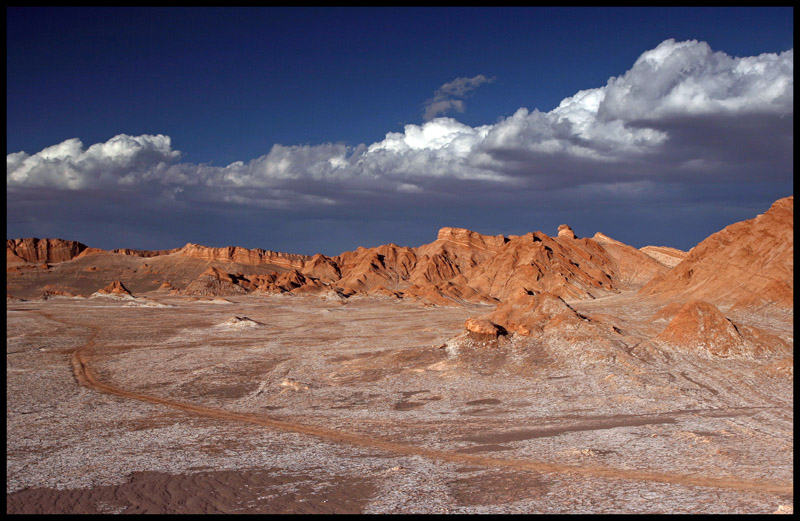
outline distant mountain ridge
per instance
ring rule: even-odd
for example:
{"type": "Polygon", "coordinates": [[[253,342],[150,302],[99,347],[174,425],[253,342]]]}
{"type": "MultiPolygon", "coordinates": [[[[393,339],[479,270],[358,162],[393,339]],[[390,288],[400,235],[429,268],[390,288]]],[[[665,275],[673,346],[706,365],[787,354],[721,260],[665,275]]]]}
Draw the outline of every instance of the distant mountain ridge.
{"type": "MultiPolygon", "coordinates": [[[[539,231],[517,236],[485,235],[462,228],[442,227],[434,241],[414,248],[389,244],[368,248],[360,247],[331,258],[321,254],[311,256],[237,247],[214,248],[190,243],[181,248],[154,251],[121,249],[108,252],[73,241],[31,238],[7,240],[7,271],[12,273],[41,265],[66,263],[101,255],[112,271],[115,255],[142,259],[150,272],[179,274],[176,280],[153,280],[153,289],[168,282],[176,291],[229,294],[253,292],[299,294],[372,295],[419,300],[433,304],[455,305],[468,302],[498,303],[520,292],[530,295],[547,293],[564,300],[590,299],[636,289],[642,297],[658,298],[702,298],[718,305],[747,304],[755,291],[783,292],[774,298],[785,303],[785,293],[793,291],[793,195],[775,202],[766,214],[732,225],[706,239],[688,253],[673,248],[648,246],[639,250],[598,232],[591,238],[578,238],[568,225],[561,225],[555,237],[539,231]]],[[[121,273],[111,279],[122,280],[121,273]]]]}

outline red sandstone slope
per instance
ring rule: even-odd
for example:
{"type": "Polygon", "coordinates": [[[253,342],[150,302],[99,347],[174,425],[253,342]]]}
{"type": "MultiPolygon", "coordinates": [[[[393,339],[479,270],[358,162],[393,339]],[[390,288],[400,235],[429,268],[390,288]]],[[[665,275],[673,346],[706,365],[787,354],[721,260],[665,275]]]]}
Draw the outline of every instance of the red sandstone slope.
{"type": "Polygon", "coordinates": [[[640,296],[677,300],[701,299],[719,306],[745,304],[752,299],[774,303],[782,307],[792,307],[793,285],[793,196],[777,200],[767,212],[752,219],[733,224],[710,236],[692,249],[682,262],[664,274],[654,278],[639,291],[640,296]]]}

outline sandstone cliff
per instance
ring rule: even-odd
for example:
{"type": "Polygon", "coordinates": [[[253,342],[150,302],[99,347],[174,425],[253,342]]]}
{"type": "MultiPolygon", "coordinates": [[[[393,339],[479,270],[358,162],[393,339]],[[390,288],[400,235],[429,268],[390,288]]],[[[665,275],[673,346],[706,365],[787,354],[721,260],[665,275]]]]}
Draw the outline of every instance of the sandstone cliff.
{"type": "Polygon", "coordinates": [[[7,266],[30,263],[40,264],[47,263],[59,263],[71,260],[88,247],[80,242],[56,239],[23,238],[25,239],[7,239],[7,266]]]}
{"type": "Polygon", "coordinates": [[[173,253],[208,261],[234,262],[247,265],[270,264],[292,268],[301,268],[310,257],[303,255],[285,253],[259,249],[248,249],[240,247],[231,247],[215,248],[189,243],[173,253]]]}

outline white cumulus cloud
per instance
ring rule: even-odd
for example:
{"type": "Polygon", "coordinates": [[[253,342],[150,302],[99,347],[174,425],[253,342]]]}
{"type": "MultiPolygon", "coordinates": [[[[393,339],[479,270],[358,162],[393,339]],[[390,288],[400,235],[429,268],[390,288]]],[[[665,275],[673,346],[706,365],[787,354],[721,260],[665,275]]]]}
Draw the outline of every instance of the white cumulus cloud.
{"type": "Polygon", "coordinates": [[[481,199],[475,183],[513,199],[527,192],[574,188],[576,194],[637,193],[644,187],[653,192],[661,182],[719,182],[764,172],[785,175],[792,169],[793,51],[736,58],[713,50],[704,42],[668,40],[641,55],[627,72],[609,79],[605,86],[578,91],[548,112],[523,108],[491,125],[472,127],[449,117],[434,117],[451,109],[464,109],[460,99],[491,79],[482,75],[454,80],[440,87],[428,103],[424,123],[406,125],[402,132],[388,132],[382,141],[352,147],[331,143],[292,146],[274,145],[268,153],[249,161],[238,161],[222,167],[181,162],[181,152],[172,149],[170,138],[164,135],[118,136],[85,148],[79,139],[70,139],[35,153],[17,152],[7,154],[7,190],[42,187],[71,192],[98,188],[135,190],[177,201],[212,201],[258,207],[296,207],[364,202],[379,194],[410,198],[428,194],[456,194],[481,199]]]}
{"type": "Polygon", "coordinates": [[[68,139],[58,144],[48,147],[33,155],[22,152],[7,155],[7,186],[39,186],[52,188],[78,190],[88,188],[111,187],[122,185],[136,185],[150,179],[159,179],[167,164],[177,160],[181,155],[179,151],[172,150],[170,137],[163,135],[151,135],[131,136],[120,134],[103,143],[95,144],[84,150],[84,144],[77,138],[68,139]]]}

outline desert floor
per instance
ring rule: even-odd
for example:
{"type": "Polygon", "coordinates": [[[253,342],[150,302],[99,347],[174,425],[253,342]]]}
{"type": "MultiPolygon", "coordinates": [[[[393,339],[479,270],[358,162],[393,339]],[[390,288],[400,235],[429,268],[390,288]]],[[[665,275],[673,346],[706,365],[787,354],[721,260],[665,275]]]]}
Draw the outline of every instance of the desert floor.
{"type": "MultiPolygon", "coordinates": [[[[487,305],[457,308],[427,307],[399,301],[355,297],[343,302],[309,297],[254,296],[196,299],[153,294],[149,300],[55,298],[7,304],[7,513],[26,513],[747,513],[790,512],[793,504],[793,385],[790,360],[709,359],[690,354],[662,357],[626,352],[584,356],[592,346],[544,347],[517,339],[491,346],[469,341],[462,335],[464,319],[492,310],[487,305]]],[[[627,295],[574,304],[579,311],[611,314],[633,332],[662,327],[647,320],[655,310],[636,307],[627,295]]],[[[769,325],[773,331],[791,341],[791,320],[769,325]]]]}

